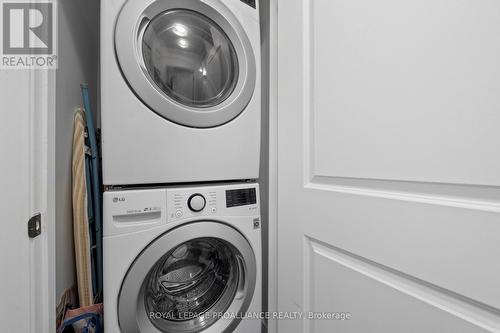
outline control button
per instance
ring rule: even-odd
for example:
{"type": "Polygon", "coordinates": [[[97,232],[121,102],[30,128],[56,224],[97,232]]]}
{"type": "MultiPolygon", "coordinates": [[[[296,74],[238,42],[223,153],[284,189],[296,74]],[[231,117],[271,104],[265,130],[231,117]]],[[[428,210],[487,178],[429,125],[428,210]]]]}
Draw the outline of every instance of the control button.
{"type": "Polygon", "coordinates": [[[183,216],[183,212],[181,210],[177,210],[175,214],[176,217],[179,218],[183,216]]]}
{"type": "Polygon", "coordinates": [[[188,206],[192,211],[196,212],[200,212],[205,208],[206,202],[206,201],[203,195],[198,193],[197,194],[193,194],[188,200],[188,206]]]}

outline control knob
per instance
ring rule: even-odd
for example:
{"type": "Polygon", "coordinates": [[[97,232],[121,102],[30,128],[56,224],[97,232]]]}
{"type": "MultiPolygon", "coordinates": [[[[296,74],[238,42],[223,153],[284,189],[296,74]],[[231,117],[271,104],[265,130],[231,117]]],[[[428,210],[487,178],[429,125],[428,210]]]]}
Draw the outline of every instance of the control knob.
{"type": "Polygon", "coordinates": [[[206,204],[206,200],[204,196],[201,194],[198,193],[191,195],[188,200],[188,206],[191,211],[196,212],[200,212],[205,208],[206,204]]]}

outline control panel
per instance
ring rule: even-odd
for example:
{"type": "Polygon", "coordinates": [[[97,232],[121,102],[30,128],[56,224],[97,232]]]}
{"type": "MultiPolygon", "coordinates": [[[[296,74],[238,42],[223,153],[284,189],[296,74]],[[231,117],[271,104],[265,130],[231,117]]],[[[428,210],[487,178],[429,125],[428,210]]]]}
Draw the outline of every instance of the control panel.
{"type": "Polygon", "coordinates": [[[254,222],[254,228],[260,228],[259,192],[259,185],[254,183],[233,183],[224,185],[189,187],[173,187],[115,191],[106,191],[103,200],[105,210],[103,236],[110,236],[158,227],[165,224],[179,222],[191,219],[222,220],[227,217],[250,217],[254,222]]]}
{"type": "Polygon", "coordinates": [[[214,218],[226,216],[248,216],[259,215],[258,202],[258,184],[233,184],[228,185],[209,187],[197,187],[167,188],[167,218],[169,222],[195,217],[199,217],[214,218]]]}

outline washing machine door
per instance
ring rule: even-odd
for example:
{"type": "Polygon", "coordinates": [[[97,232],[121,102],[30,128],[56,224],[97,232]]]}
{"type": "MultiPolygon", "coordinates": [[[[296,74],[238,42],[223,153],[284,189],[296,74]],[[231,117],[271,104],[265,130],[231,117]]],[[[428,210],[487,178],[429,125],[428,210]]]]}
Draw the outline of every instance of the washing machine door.
{"type": "Polygon", "coordinates": [[[242,113],[254,94],[256,78],[256,66],[255,57],[249,39],[240,23],[231,11],[219,1],[182,0],[152,1],[146,7],[143,1],[128,0],[122,9],[115,28],[115,46],[117,58],[123,74],[130,87],[148,107],[166,119],[185,126],[202,128],[218,126],[227,123],[242,113]]]}
{"type": "Polygon", "coordinates": [[[198,332],[211,333],[232,332],[248,308],[253,296],[256,282],[256,260],[250,244],[237,230],[223,223],[208,221],[204,221],[184,225],[166,233],[154,241],[137,257],[126,275],[121,287],[118,303],[119,324],[122,332],[198,332]]]}

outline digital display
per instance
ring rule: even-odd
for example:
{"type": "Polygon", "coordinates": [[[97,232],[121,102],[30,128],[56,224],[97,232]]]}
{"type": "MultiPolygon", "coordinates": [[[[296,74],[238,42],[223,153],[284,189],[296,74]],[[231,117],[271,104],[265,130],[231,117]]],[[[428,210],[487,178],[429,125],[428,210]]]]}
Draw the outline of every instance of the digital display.
{"type": "Polygon", "coordinates": [[[246,189],[226,190],[226,205],[228,208],[233,207],[249,205],[255,204],[257,203],[256,188],[250,188],[246,189]]]}
{"type": "Polygon", "coordinates": [[[255,0],[241,0],[241,1],[254,8],[256,8],[256,5],[255,0]]]}

